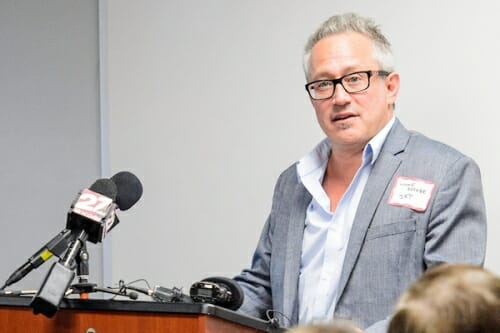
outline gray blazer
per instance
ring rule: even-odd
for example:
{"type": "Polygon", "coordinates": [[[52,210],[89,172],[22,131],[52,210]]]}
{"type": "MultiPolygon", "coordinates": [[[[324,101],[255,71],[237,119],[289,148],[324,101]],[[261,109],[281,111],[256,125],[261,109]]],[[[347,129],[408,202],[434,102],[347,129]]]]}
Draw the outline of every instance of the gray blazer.
{"type": "MultiPolygon", "coordinates": [[[[486,216],[479,168],[473,160],[450,147],[408,130],[397,119],[384,144],[366,185],[353,223],[339,285],[339,296],[334,317],[351,319],[364,329],[388,317],[399,296],[425,269],[444,262],[454,263],[459,262],[483,265],[486,243],[486,216]],[[395,181],[398,176],[422,179],[434,183],[435,187],[426,210],[418,211],[388,203],[395,181]]],[[[292,326],[298,323],[298,284],[306,209],[312,198],[297,178],[296,165],[292,165],[281,174],[275,188],[271,212],[265,224],[250,267],[235,278],[244,290],[245,299],[240,311],[252,316],[266,318],[266,310],[271,309],[280,313],[275,315],[283,326],[292,326]]]]}

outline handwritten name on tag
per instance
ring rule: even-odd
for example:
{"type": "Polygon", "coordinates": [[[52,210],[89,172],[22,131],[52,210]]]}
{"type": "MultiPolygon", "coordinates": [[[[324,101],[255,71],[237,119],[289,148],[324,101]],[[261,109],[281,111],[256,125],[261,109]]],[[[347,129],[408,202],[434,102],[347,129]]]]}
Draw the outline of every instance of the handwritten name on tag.
{"type": "Polygon", "coordinates": [[[397,177],[390,196],[388,203],[392,205],[407,207],[416,211],[425,211],[428,205],[435,187],[435,184],[429,181],[415,178],[401,177],[397,177]]]}

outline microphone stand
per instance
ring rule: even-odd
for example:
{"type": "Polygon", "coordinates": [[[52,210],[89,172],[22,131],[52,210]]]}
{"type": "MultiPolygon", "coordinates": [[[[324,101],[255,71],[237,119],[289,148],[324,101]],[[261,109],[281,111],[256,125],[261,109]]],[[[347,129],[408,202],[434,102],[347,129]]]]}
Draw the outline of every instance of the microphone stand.
{"type": "Polygon", "coordinates": [[[82,229],[78,231],[77,236],[69,247],[64,259],[57,262],[50,269],[37,293],[33,299],[30,305],[33,309],[33,313],[36,314],[41,313],[50,318],[56,313],[62,300],[66,295],[67,291],[75,276],[73,265],[75,258],[77,257],[82,246],[86,242],[88,235],[86,231],[82,229]]]}
{"type": "MultiPolygon", "coordinates": [[[[34,314],[41,313],[50,318],[56,313],[63,298],[72,293],[78,293],[82,299],[88,299],[88,292],[94,292],[99,291],[117,294],[115,291],[97,287],[96,285],[88,282],[88,254],[86,248],[86,243],[88,235],[84,229],[78,231],[77,236],[69,248],[64,259],[55,263],[49,271],[39,290],[33,299],[30,305],[33,309],[34,314]],[[75,262],[76,264],[79,276],[79,283],[72,285],[71,284],[75,276],[75,262]]],[[[126,296],[133,299],[133,295],[118,293],[119,295],[126,296]]]]}
{"type": "Polygon", "coordinates": [[[100,292],[112,294],[120,296],[124,296],[134,300],[138,298],[138,294],[134,292],[127,293],[127,290],[122,290],[116,291],[109,288],[98,287],[96,283],[89,282],[89,253],[88,253],[85,241],[82,245],[78,255],[75,259],[78,283],[72,284],[68,292],[71,294],[78,294],[80,299],[89,299],[89,293],[93,293],[100,292]]]}
{"type": "Polygon", "coordinates": [[[83,242],[78,255],[75,259],[77,273],[78,283],[72,285],[71,288],[74,293],[78,293],[81,299],[88,299],[88,295],[90,292],[94,292],[97,285],[93,283],[89,283],[89,255],[87,249],[86,242],[83,242]]]}

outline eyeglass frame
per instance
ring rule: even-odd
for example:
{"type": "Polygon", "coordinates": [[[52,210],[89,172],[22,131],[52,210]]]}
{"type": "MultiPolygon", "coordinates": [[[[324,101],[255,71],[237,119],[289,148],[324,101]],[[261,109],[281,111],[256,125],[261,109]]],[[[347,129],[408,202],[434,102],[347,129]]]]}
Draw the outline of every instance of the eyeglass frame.
{"type": "Polygon", "coordinates": [[[370,86],[371,81],[370,80],[372,76],[376,73],[380,76],[387,76],[391,74],[391,72],[380,70],[368,70],[366,71],[358,71],[346,74],[336,79],[326,79],[316,80],[305,84],[305,88],[309,95],[312,100],[326,100],[331,98],[335,93],[336,87],[339,83],[348,94],[361,92],[367,90],[370,86]],[[355,74],[359,74],[364,73],[368,75],[368,83],[366,87],[360,90],[350,91],[343,86],[342,80],[347,77],[355,74]],[[329,97],[321,98],[316,98],[312,97],[311,92],[308,87],[313,84],[320,82],[326,82],[324,81],[333,83],[333,88],[332,93],[329,97]]]}

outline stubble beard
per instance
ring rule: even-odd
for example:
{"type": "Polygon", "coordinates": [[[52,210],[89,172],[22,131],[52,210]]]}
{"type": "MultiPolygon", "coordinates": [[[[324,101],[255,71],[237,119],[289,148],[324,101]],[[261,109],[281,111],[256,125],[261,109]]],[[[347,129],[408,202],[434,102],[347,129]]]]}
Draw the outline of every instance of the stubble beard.
{"type": "Polygon", "coordinates": [[[349,124],[342,123],[344,124],[340,124],[339,127],[340,129],[345,130],[351,127],[350,126],[349,124]]]}

